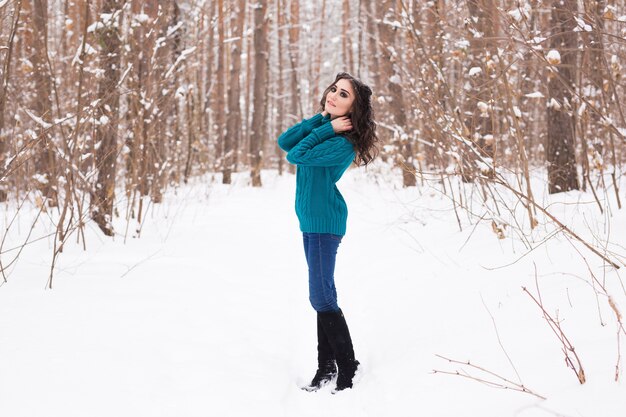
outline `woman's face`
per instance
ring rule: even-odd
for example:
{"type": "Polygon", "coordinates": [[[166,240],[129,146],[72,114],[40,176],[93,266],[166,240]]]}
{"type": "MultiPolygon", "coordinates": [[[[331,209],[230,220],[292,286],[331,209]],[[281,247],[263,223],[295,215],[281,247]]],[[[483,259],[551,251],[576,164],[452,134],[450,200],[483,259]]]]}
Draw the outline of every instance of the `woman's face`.
{"type": "Polygon", "coordinates": [[[326,96],[325,109],[332,117],[336,117],[343,116],[350,112],[355,98],[354,90],[351,82],[346,79],[339,79],[330,89],[326,96]]]}

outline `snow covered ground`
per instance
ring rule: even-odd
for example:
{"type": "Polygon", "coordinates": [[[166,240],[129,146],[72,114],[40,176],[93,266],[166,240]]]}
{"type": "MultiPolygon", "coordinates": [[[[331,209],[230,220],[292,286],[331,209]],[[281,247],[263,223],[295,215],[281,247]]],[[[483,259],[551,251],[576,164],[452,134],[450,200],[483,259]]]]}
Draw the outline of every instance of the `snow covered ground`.
{"type": "MultiPolygon", "coordinates": [[[[231,186],[201,181],[168,193],[165,203],[152,207],[139,239],[105,238],[89,225],[86,251],[79,245],[68,245],[59,258],[52,290],[45,290],[50,264],[52,240],[44,239],[27,246],[0,291],[0,417],[65,417],[310,416],[545,417],[622,417],[626,415],[625,359],[620,362],[620,381],[613,382],[618,358],[617,319],[605,296],[595,291],[602,283],[622,312],[626,314],[626,294],[619,275],[581,245],[561,234],[539,245],[555,226],[542,224],[537,230],[532,252],[509,227],[505,239],[498,239],[489,220],[473,225],[461,211],[461,232],[449,200],[433,188],[401,189],[395,179],[351,169],[338,184],[349,206],[348,232],[339,248],[336,272],[339,303],[345,313],[363,371],[355,388],[331,396],[329,388],[313,394],[298,389],[314,375],[316,360],[315,314],[308,303],[306,263],[293,205],[295,176],[263,172],[264,188],[248,188],[246,174],[237,174],[231,186]],[[537,281],[545,310],[558,320],[580,359],[588,381],[583,386],[565,363],[562,345],[522,285],[537,297],[537,281]],[[457,372],[501,384],[502,380],[473,368],[448,362],[437,355],[471,363],[524,386],[547,400],[525,393],[501,389],[463,377],[432,371],[457,372]]],[[[590,194],[576,192],[549,197],[537,186],[537,199],[549,203],[551,212],[595,244],[610,237],[606,250],[626,254],[626,208],[618,212],[612,199],[612,216],[601,215],[590,194]]],[[[30,220],[23,216],[10,232],[4,248],[15,246],[28,235],[30,220]]],[[[42,221],[31,236],[43,236],[51,227],[42,221]]],[[[3,231],[12,212],[10,207],[0,221],[3,231]]],[[[626,357],[626,339],[621,334],[622,355],[626,357]]],[[[126,223],[119,220],[115,227],[122,232],[126,223]]]]}

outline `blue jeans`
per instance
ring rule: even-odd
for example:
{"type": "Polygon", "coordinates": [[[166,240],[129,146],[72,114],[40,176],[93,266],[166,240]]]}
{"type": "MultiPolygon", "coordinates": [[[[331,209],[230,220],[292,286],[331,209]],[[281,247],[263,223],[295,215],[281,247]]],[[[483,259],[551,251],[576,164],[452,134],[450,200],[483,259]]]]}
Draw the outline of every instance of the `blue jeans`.
{"type": "Polygon", "coordinates": [[[342,239],[342,236],[333,234],[323,233],[311,233],[303,232],[304,249],[309,271],[309,299],[314,309],[318,312],[335,312],[340,311],[337,302],[337,294],[334,281],[334,275],[335,261],[338,247],[342,239]]]}

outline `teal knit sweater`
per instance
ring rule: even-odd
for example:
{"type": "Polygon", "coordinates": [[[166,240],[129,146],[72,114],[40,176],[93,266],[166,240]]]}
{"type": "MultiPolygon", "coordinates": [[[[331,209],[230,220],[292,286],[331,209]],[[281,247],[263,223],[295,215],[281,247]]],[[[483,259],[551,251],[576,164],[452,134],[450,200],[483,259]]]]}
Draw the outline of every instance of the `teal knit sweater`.
{"type": "Polygon", "coordinates": [[[324,117],[319,113],[309,119],[305,119],[283,132],[278,139],[278,144],[284,151],[288,152],[286,158],[292,164],[297,165],[295,210],[299,220],[301,232],[313,233],[329,233],[343,236],[346,232],[346,225],[348,212],[346,203],[336,186],[337,182],[355,158],[354,148],[350,141],[334,132],[329,115],[324,117]]]}

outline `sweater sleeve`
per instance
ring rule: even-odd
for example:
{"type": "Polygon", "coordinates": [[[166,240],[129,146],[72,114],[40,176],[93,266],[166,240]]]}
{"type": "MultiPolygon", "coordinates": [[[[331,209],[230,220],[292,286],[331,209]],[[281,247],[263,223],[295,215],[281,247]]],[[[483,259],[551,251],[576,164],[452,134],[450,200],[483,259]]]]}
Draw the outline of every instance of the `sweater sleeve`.
{"type": "Polygon", "coordinates": [[[287,159],[290,163],[303,166],[313,166],[328,167],[343,164],[349,158],[354,158],[354,152],[352,144],[344,138],[335,134],[333,129],[331,123],[327,123],[317,128],[313,129],[311,133],[291,149],[287,155],[287,159]]]}
{"type": "Polygon", "coordinates": [[[299,123],[291,127],[281,134],[278,139],[278,144],[280,148],[287,152],[288,152],[299,142],[305,137],[310,134],[312,130],[320,125],[324,117],[320,112],[314,116],[308,119],[304,119],[299,123]]]}

